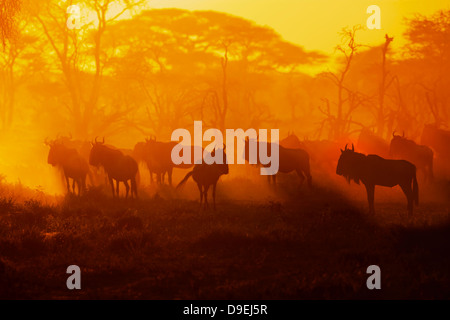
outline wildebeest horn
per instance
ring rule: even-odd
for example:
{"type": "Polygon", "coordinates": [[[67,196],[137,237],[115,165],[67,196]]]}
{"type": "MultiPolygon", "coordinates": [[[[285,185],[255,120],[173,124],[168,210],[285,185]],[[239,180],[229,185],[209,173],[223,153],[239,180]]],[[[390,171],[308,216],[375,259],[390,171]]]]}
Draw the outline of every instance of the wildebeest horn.
{"type": "Polygon", "coordinates": [[[405,135],[404,131],[403,129],[402,137],[406,136],[405,135]]]}
{"type": "Polygon", "coordinates": [[[97,138],[98,140],[98,136],[96,136],[95,139],[95,143],[98,143],[97,138]]]}
{"type": "Polygon", "coordinates": [[[347,148],[348,144],[345,145],[345,150],[348,150],[348,146],[347,148]]]}
{"type": "Polygon", "coordinates": [[[352,151],[354,151],[354,144],[352,142],[352,151]]]}
{"type": "Polygon", "coordinates": [[[105,137],[103,137],[102,142],[103,145],[105,142],[105,137]]]}
{"type": "Polygon", "coordinates": [[[395,133],[396,131],[394,130],[392,135],[394,136],[392,137],[395,137],[395,133]]]}

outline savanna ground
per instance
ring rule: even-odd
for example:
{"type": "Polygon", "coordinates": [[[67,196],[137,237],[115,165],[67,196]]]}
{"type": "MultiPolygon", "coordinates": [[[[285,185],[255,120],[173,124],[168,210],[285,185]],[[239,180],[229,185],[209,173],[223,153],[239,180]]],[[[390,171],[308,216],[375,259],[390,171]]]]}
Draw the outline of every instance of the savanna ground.
{"type": "Polygon", "coordinates": [[[164,186],[157,192],[149,188],[141,189],[140,200],[112,199],[106,189],[93,188],[84,196],[51,197],[38,190],[29,190],[20,186],[2,185],[0,205],[0,298],[5,299],[436,299],[448,299],[450,292],[450,253],[449,183],[439,182],[427,193],[421,191],[421,203],[412,219],[407,219],[405,199],[399,190],[376,188],[376,216],[368,216],[364,187],[342,183],[316,184],[312,190],[304,186],[299,190],[296,176],[284,176],[276,191],[267,189],[264,178],[255,182],[252,177],[224,179],[218,183],[218,210],[200,210],[197,198],[197,191],[191,181],[179,192],[164,186]],[[366,268],[373,263],[381,268],[382,290],[368,290],[366,286],[366,268]],[[81,290],[66,289],[66,268],[73,263],[81,267],[81,290]]]}

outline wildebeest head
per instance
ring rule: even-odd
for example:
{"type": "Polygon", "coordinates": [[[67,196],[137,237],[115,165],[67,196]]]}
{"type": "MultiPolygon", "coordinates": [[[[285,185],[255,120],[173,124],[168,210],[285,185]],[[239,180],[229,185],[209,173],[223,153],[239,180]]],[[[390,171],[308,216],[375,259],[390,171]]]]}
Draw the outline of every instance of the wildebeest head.
{"type": "Polygon", "coordinates": [[[159,142],[155,139],[157,138],[153,136],[149,138],[146,138],[145,140],[145,144],[146,152],[148,152],[152,154],[159,151],[158,149],[161,145],[161,142],[159,142]]]}
{"type": "Polygon", "coordinates": [[[104,143],[105,142],[104,137],[102,141],[103,142],[97,141],[97,136],[94,143],[93,141],[92,143],[92,147],[89,158],[89,164],[98,167],[101,165],[102,161],[103,149],[105,148],[104,143]]]}
{"type": "Polygon", "coordinates": [[[405,139],[404,132],[403,132],[402,136],[398,135],[396,135],[394,130],[392,137],[393,136],[391,141],[389,150],[389,154],[391,157],[395,157],[397,155],[401,155],[405,153],[409,153],[415,148],[416,144],[415,142],[406,138],[405,139]]]}
{"type": "Polygon", "coordinates": [[[352,143],[352,149],[348,149],[346,144],[344,151],[341,148],[341,155],[338,161],[336,172],[337,176],[338,175],[344,176],[349,183],[353,179],[358,185],[360,180],[358,168],[360,167],[361,158],[365,156],[360,153],[354,152],[354,146],[352,143]]]}
{"type": "Polygon", "coordinates": [[[288,133],[288,136],[282,140],[281,140],[279,144],[284,147],[287,148],[295,149],[298,148],[304,148],[304,146],[298,137],[293,133],[288,133]]]}
{"type": "Polygon", "coordinates": [[[50,164],[54,166],[60,165],[65,154],[65,149],[63,144],[58,142],[59,141],[47,141],[45,142],[50,148],[48,156],[48,164],[50,164]]]}
{"type": "Polygon", "coordinates": [[[400,137],[400,135],[396,135],[395,132],[395,130],[392,135],[392,140],[390,141],[394,141],[393,140],[397,141],[408,140],[405,138],[404,131],[403,133],[400,137]]]}

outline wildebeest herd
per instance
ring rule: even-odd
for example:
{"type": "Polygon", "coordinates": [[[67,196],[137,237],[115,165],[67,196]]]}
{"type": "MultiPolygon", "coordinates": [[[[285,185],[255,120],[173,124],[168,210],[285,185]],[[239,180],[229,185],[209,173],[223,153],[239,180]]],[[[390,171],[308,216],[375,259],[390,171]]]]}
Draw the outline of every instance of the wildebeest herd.
{"type": "MultiPolygon", "coordinates": [[[[408,214],[413,215],[413,204],[419,204],[419,188],[416,173],[422,177],[424,185],[434,183],[433,162],[437,161],[446,167],[450,161],[450,132],[427,124],[423,131],[420,144],[394,132],[390,144],[367,129],[361,130],[357,144],[357,150],[365,153],[356,152],[354,145],[342,149],[339,143],[325,140],[315,141],[305,140],[301,141],[294,133],[279,142],[279,173],[296,172],[302,183],[305,178],[310,188],[312,186],[311,167],[323,172],[332,170],[338,175],[345,177],[348,182],[352,180],[358,184],[362,182],[366,188],[370,214],[374,212],[374,190],[376,185],[389,187],[400,186],[406,197],[408,214]]],[[[150,184],[163,185],[167,174],[168,183],[171,187],[173,169],[192,169],[177,186],[178,190],[191,176],[197,185],[200,193],[200,203],[208,206],[207,194],[211,186],[214,209],[216,186],[220,177],[229,173],[228,163],[226,158],[225,147],[213,150],[209,155],[213,155],[220,150],[224,157],[223,164],[194,164],[193,158],[190,164],[174,164],[170,154],[177,142],[162,142],[153,137],[141,142],[136,143],[133,150],[120,149],[106,144],[104,139],[90,142],[73,140],[69,137],[59,137],[52,141],[46,140],[45,143],[49,146],[48,163],[61,169],[66,183],[68,192],[80,195],[87,191],[87,177],[91,186],[106,183],[110,185],[113,197],[119,196],[119,185],[121,181],[125,186],[126,192],[125,197],[138,197],[139,171],[139,164],[144,163],[150,175],[150,184]]],[[[245,159],[249,162],[249,140],[245,140],[245,159]]],[[[276,183],[276,175],[269,176],[269,182],[276,183]]],[[[269,152],[274,143],[268,141],[266,147],[269,152]]],[[[192,156],[196,147],[191,146],[192,156]]],[[[258,159],[257,164],[263,166],[258,159]]]]}

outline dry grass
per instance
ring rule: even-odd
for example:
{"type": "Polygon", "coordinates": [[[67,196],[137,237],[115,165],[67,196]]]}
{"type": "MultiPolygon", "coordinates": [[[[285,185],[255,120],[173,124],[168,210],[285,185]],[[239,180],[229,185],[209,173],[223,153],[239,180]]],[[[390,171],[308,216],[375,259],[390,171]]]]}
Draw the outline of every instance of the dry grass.
{"type": "Polygon", "coordinates": [[[449,298],[450,256],[448,202],[423,201],[413,219],[407,220],[404,201],[379,200],[376,205],[377,214],[374,218],[367,215],[364,201],[353,202],[331,188],[300,189],[286,176],[275,193],[245,180],[223,180],[218,191],[218,211],[201,210],[189,183],[181,196],[167,187],[156,193],[150,190],[141,191],[141,200],[112,199],[99,189],[94,189],[82,198],[68,196],[58,201],[17,200],[9,194],[0,199],[0,298],[17,299],[269,299],[351,299],[449,298]],[[382,290],[372,292],[366,288],[366,268],[372,264],[380,265],[382,272],[382,290]],[[66,267],[72,264],[80,265],[82,272],[82,290],[66,290],[66,267]],[[245,200],[242,194],[246,190],[251,201],[245,200]]]}

